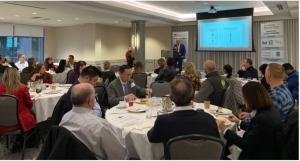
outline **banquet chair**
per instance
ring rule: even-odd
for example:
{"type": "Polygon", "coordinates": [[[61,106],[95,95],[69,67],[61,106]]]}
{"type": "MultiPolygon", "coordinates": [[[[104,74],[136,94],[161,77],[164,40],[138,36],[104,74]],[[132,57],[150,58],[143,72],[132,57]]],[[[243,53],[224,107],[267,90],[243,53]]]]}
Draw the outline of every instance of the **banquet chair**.
{"type": "Polygon", "coordinates": [[[22,137],[23,139],[23,143],[21,159],[23,160],[25,155],[25,149],[27,140],[31,137],[30,136],[34,134],[36,132],[32,132],[30,135],[29,132],[24,132],[24,129],[23,131],[22,126],[19,120],[18,113],[18,101],[16,97],[11,95],[1,94],[0,97],[0,103],[1,101],[0,108],[0,125],[1,127],[6,126],[13,126],[18,125],[18,127],[19,128],[4,132],[0,131],[0,135],[6,136],[7,137],[7,141],[6,143],[8,148],[9,146],[8,137],[10,136],[14,136],[18,135],[22,137]]]}
{"type": "Polygon", "coordinates": [[[225,145],[221,139],[214,137],[205,135],[191,134],[192,135],[187,135],[175,137],[169,140],[166,145],[165,148],[165,159],[170,160],[218,160],[223,158],[224,148],[225,150],[225,145]]]}
{"type": "Polygon", "coordinates": [[[152,90],[152,97],[162,97],[171,93],[171,88],[170,83],[162,81],[156,81],[158,82],[153,82],[150,86],[150,87],[152,90]]]}
{"type": "Polygon", "coordinates": [[[2,79],[3,73],[0,73],[0,83],[2,83],[2,79]]]}
{"type": "Polygon", "coordinates": [[[135,84],[142,88],[146,88],[147,84],[147,74],[145,73],[133,73],[132,77],[134,81],[135,84]]]}

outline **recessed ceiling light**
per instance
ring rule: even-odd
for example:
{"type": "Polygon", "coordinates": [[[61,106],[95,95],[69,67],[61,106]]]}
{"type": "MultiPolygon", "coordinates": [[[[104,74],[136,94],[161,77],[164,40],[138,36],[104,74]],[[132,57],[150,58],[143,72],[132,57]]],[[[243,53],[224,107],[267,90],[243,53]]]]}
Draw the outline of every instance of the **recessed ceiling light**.
{"type": "Polygon", "coordinates": [[[0,20],[4,20],[5,18],[4,17],[0,17],[0,20]]]}
{"type": "Polygon", "coordinates": [[[34,12],[31,14],[35,15],[38,13],[34,12]]]}
{"type": "Polygon", "coordinates": [[[60,22],[63,21],[59,19],[56,21],[60,22]]]}
{"type": "Polygon", "coordinates": [[[80,19],[77,17],[75,17],[74,20],[78,21],[80,19]]]}
{"type": "Polygon", "coordinates": [[[114,21],[114,23],[119,23],[119,21],[114,21]]]}
{"type": "Polygon", "coordinates": [[[17,17],[21,17],[17,14],[13,16],[17,17]]]}

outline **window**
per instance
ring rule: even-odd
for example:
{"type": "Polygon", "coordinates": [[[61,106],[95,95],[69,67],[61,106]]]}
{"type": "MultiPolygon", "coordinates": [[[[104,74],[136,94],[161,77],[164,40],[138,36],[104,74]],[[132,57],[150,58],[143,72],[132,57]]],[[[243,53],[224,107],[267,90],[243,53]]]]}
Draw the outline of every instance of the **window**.
{"type": "Polygon", "coordinates": [[[44,56],[44,38],[42,37],[13,37],[7,36],[9,37],[0,37],[0,54],[4,56],[4,57],[8,57],[12,59],[15,62],[19,60],[17,58],[18,54],[23,53],[25,54],[27,59],[31,57],[33,57],[39,62],[43,62],[44,56]]]}

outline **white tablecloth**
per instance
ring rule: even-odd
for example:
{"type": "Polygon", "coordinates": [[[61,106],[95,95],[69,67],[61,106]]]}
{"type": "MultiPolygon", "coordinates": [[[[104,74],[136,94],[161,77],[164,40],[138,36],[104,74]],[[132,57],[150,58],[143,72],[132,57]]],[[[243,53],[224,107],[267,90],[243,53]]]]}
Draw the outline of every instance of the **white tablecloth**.
{"type": "MultiPolygon", "coordinates": [[[[107,111],[106,116],[107,121],[111,124],[113,128],[117,133],[119,139],[123,141],[130,154],[130,157],[139,158],[143,160],[147,160],[149,159],[154,160],[163,159],[164,153],[163,143],[150,143],[148,140],[147,133],[151,127],[153,127],[156,117],[146,118],[146,113],[136,113],[128,112],[127,109],[118,109],[116,106],[107,111]]],[[[194,107],[197,108],[204,108],[204,103],[196,103],[194,107]]],[[[161,109],[161,107],[151,107],[156,111],[161,109]]],[[[218,107],[211,105],[211,107],[218,108],[218,107]]]]}
{"type": "Polygon", "coordinates": [[[61,84],[56,87],[56,90],[53,90],[49,87],[45,90],[38,94],[36,92],[30,91],[30,95],[33,100],[33,108],[32,108],[35,113],[36,117],[36,122],[38,123],[47,120],[47,118],[51,117],[55,106],[59,99],[63,94],[67,92],[70,87],[69,83],[65,85],[61,84]]]}

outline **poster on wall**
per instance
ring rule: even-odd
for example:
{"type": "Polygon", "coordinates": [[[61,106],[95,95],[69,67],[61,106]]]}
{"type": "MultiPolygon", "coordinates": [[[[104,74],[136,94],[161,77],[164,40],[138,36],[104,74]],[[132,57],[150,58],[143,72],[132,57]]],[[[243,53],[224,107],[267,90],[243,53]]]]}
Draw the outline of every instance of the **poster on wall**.
{"type": "Polygon", "coordinates": [[[180,40],[182,44],[184,44],[186,51],[185,59],[186,57],[186,59],[189,58],[188,43],[188,31],[182,31],[178,32],[173,32],[172,35],[172,49],[173,47],[176,43],[177,38],[178,39],[180,40]]]}
{"type": "Polygon", "coordinates": [[[275,21],[273,22],[262,23],[261,26],[261,63],[277,63],[282,64],[286,62],[287,62],[287,57],[285,52],[284,51],[284,36],[283,21],[275,21]]]}

